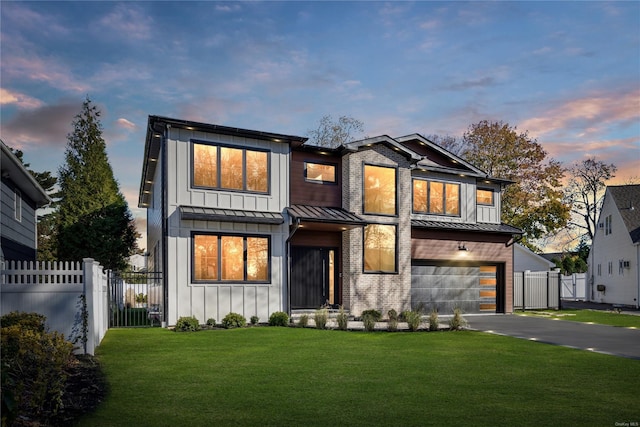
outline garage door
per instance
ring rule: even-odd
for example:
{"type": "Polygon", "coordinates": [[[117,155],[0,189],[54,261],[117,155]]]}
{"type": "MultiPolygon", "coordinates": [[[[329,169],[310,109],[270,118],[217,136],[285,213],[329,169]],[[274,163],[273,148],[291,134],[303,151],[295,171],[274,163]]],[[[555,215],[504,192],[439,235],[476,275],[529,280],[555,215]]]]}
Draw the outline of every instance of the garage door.
{"type": "Polygon", "coordinates": [[[421,307],[428,312],[435,309],[441,314],[450,314],[454,308],[461,308],[464,313],[495,313],[499,308],[497,300],[498,295],[498,269],[496,265],[474,266],[428,265],[420,265],[420,262],[413,262],[412,267],[411,302],[413,310],[421,307]]]}

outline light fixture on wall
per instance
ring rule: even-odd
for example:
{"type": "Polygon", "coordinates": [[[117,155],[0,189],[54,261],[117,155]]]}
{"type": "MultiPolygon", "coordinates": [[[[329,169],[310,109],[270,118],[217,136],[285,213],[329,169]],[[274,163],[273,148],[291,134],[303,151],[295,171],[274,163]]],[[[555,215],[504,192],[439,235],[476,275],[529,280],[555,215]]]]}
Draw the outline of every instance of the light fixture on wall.
{"type": "Polygon", "coordinates": [[[458,250],[461,251],[468,251],[467,247],[465,246],[464,242],[459,242],[458,246],[458,250]]]}

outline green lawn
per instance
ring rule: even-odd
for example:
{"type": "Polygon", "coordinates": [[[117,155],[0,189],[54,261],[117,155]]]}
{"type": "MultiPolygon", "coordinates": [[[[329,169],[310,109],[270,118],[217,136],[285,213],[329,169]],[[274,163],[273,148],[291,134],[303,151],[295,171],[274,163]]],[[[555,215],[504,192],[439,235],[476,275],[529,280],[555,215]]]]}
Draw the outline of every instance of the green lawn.
{"type": "Polygon", "coordinates": [[[111,329],[97,351],[110,385],[109,396],[96,412],[80,421],[82,426],[317,426],[397,425],[401,426],[448,425],[485,426],[612,426],[619,422],[640,421],[637,380],[640,376],[639,361],[476,332],[351,332],[292,328],[259,327],[233,330],[212,330],[193,333],[177,333],[163,329],[111,329]]]}
{"type": "Polygon", "coordinates": [[[623,314],[599,310],[564,310],[551,310],[537,311],[517,312],[517,314],[524,315],[535,316],[580,322],[590,322],[600,324],[623,327],[631,327],[640,328],[640,316],[623,314]]]}

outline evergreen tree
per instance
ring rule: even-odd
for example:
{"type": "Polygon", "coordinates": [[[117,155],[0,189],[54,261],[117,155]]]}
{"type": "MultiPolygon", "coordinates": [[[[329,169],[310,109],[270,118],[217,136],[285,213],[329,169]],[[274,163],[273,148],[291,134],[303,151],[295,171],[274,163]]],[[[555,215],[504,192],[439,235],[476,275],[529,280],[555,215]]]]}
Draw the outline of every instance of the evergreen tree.
{"type": "Polygon", "coordinates": [[[102,136],[102,126],[100,120],[100,112],[88,97],[83,104],[82,110],[74,119],[72,132],[68,136],[68,141],[65,153],[65,163],[59,170],[60,197],[56,235],[58,259],[76,261],[89,257],[99,261],[103,267],[110,269],[122,269],[126,266],[128,257],[136,251],[136,242],[137,234],[131,213],[115,179],[106,152],[106,144],[102,136]]]}

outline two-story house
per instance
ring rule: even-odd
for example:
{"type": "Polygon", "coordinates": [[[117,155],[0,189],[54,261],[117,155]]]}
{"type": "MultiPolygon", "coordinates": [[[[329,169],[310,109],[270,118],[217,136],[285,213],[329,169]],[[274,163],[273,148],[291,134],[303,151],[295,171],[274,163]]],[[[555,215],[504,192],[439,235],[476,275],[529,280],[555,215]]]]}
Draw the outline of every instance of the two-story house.
{"type": "Polygon", "coordinates": [[[10,148],[0,141],[0,167],[1,171],[0,190],[0,261],[6,260],[21,261],[35,261],[37,246],[37,209],[51,203],[50,199],[44,190],[13,153],[10,148]]]}
{"type": "Polygon", "coordinates": [[[589,257],[589,273],[591,278],[590,299],[595,302],[608,303],[640,307],[640,185],[607,186],[589,257]]]}
{"type": "Polygon", "coordinates": [[[305,145],[306,138],[150,116],[146,143],[139,206],[147,208],[149,269],[163,272],[165,320],[172,325],[181,315],[220,319],[230,311],[266,319],[272,312],[342,305],[356,315],[368,308],[405,310],[412,308],[436,309],[445,315],[457,306],[467,313],[512,311],[513,236],[521,231],[500,222],[500,193],[506,181],[489,176],[418,134],[395,138],[383,135],[329,149],[305,145]]]}

